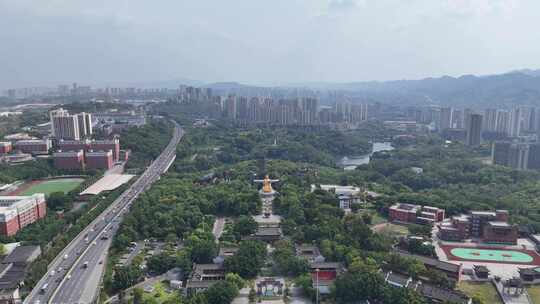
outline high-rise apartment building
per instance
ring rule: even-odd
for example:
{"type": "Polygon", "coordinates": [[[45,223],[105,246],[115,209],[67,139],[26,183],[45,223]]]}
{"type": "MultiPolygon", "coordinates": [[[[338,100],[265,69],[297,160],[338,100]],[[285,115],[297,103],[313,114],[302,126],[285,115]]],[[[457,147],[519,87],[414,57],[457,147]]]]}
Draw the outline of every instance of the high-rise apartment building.
{"type": "Polygon", "coordinates": [[[497,109],[486,109],[484,114],[484,118],[483,120],[484,124],[483,129],[484,130],[492,132],[495,132],[497,127],[497,109]]]}
{"type": "Polygon", "coordinates": [[[466,144],[469,146],[476,146],[480,145],[481,141],[482,118],[482,115],[478,114],[472,114],[469,116],[467,130],[466,144]]]}
{"type": "Polygon", "coordinates": [[[237,118],[237,101],[236,96],[230,95],[225,101],[225,113],[227,118],[234,120],[237,118]]]}
{"type": "Polygon", "coordinates": [[[504,166],[509,166],[510,152],[510,150],[512,143],[508,142],[494,142],[492,145],[492,151],[491,155],[493,164],[504,166]]]}
{"type": "Polygon", "coordinates": [[[492,147],[492,160],[493,164],[505,166],[520,170],[533,169],[537,170],[540,169],[540,143],[495,142],[492,147]]]}
{"type": "Polygon", "coordinates": [[[77,115],[69,115],[68,111],[61,108],[50,112],[51,126],[53,135],[58,139],[78,140],[80,139],[79,122],[77,115]]]}
{"type": "Polygon", "coordinates": [[[452,113],[452,119],[451,128],[454,129],[463,129],[464,127],[464,114],[463,110],[454,109],[452,113]]]}
{"type": "Polygon", "coordinates": [[[441,108],[440,113],[440,117],[438,129],[441,131],[451,128],[452,120],[452,115],[453,109],[451,108],[445,107],[447,108],[441,108]]]}
{"type": "Polygon", "coordinates": [[[509,127],[510,113],[507,111],[502,110],[498,110],[497,113],[496,120],[496,124],[495,131],[498,133],[504,134],[508,134],[509,127]]]}
{"type": "Polygon", "coordinates": [[[524,170],[528,169],[529,149],[529,145],[525,143],[515,143],[510,146],[508,164],[512,168],[520,170],[524,170]]]}
{"type": "Polygon", "coordinates": [[[510,116],[508,128],[508,135],[511,137],[516,137],[520,135],[522,122],[521,121],[521,110],[518,106],[510,112],[510,116]]]}
{"type": "Polygon", "coordinates": [[[92,115],[89,113],[82,112],[82,113],[77,114],[78,127],[79,129],[80,137],[83,138],[91,137],[92,133],[92,115]]]}

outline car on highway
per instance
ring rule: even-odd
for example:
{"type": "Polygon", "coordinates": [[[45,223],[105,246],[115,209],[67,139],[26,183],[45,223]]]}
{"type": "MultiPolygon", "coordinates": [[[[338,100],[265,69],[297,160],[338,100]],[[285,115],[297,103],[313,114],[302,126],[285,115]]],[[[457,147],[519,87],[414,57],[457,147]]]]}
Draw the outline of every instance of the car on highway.
{"type": "Polygon", "coordinates": [[[68,257],[68,254],[65,254],[63,258],[64,260],[68,259],[69,255],[68,257]]]}
{"type": "Polygon", "coordinates": [[[66,279],[69,280],[70,280],[72,276],[71,275],[70,273],[69,275],[67,275],[66,279]]]}

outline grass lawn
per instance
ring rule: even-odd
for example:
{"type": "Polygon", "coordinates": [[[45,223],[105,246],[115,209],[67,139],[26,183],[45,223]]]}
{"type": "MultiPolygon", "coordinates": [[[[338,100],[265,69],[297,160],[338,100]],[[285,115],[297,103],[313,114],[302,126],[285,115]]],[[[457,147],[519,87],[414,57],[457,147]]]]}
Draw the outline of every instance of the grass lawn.
{"type": "Polygon", "coordinates": [[[376,229],[374,228],[376,232],[383,234],[384,234],[395,237],[406,236],[410,233],[407,227],[403,225],[399,225],[391,223],[385,223],[387,224],[382,224],[383,226],[379,225],[376,229]]]}
{"type": "Polygon", "coordinates": [[[540,285],[534,285],[536,286],[531,286],[527,287],[527,291],[533,303],[540,303],[540,285]]]}
{"type": "Polygon", "coordinates": [[[167,293],[165,284],[163,282],[159,282],[154,285],[154,291],[151,293],[144,293],[143,300],[148,301],[151,297],[155,300],[160,304],[170,299],[174,299],[175,293],[167,293]]]}
{"type": "Polygon", "coordinates": [[[375,225],[384,223],[388,222],[388,220],[380,215],[376,212],[375,212],[373,213],[372,214],[372,225],[375,225]]]}
{"type": "Polygon", "coordinates": [[[67,193],[72,190],[81,184],[85,180],[78,178],[72,178],[68,179],[49,180],[33,185],[29,188],[22,192],[20,195],[31,195],[37,193],[43,193],[47,196],[54,192],[62,192],[67,193]]]}
{"type": "Polygon", "coordinates": [[[492,284],[488,282],[482,283],[462,281],[458,285],[458,289],[465,293],[467,295],[471,297],[477,295],[478,295],[484,299],[486,303],[501,304],[503,303],[500,298],[495,288],[492,284]]]}

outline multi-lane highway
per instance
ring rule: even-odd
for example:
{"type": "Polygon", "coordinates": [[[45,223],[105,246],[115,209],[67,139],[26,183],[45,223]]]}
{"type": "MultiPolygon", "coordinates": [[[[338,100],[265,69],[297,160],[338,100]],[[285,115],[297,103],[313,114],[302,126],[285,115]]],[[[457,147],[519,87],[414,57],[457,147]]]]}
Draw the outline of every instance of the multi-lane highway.
{"type": "Polygon", "coordinates": [[[119,224],[124,214],[129,211],[131,205],[138,195],[149,188],[153,182],[157,181],[160,177],[169,167],[176,156],[176,147],[184,133],[178,124],[174,122],[175,126],[173,136],[168,145],[137,180],[112,203],[105,211],[92,222],[75,238],[67,245],[64,249],[50,264],[47,272],[24,301],[25,304],[50,303],[61,304],[92,303],[99,291],[99,287],[106,263],[107,254],[112,238],[118,229],[119,224]]]}

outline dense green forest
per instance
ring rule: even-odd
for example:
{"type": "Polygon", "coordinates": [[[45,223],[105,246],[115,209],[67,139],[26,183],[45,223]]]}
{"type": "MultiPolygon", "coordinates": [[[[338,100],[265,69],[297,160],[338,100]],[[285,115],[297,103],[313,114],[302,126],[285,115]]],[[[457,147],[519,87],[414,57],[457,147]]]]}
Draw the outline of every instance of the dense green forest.
{"type": "MultiPolygon", "coordinates": [[[[283,216],[282,227],[287,239],[275,244],[269,270],[273,275],[297,276],[296,285],[301,287],[307,296],[314,296],[306,262],[295,257],[294,244],[305,243],[316,244],[328,261],[342,262],[348,270],[337,279],[331,298],[338,302],[348,302],[354,299],[384,299],[384,303],[424,303],[414,291],[388,288],[382,281],[381,267],[430,280],[435,285],[453,287],[453,282],[441,273],[427,270],[419,262],[394,255],[391,249],[396,242],[395,236],[377,233],[371,229],[373,217],[385,217],[389,205],[398,202],[417,203],[445,208],[449,215],[480,209],[509,209],[513,223],[528,224],[538,231],[539,211],[540,172],[520,171],[484,164],[485,149],[470,149],[458,143],[447,145],[438,136],[420,135],[406,141],[393,141],[396,150],[373,154],[370,164],[359,166],[356,170],[346,171],[336,165],[336,159],[344,155],[357,155],[369,152],[371,138],[362,131],[339,132],[330,130],[313,130],[278,128],[245,129],[222,125],[205,128],[190,128],[178,148],[178,156],[170,173],[140,198],[122,224],[120,233],[115,240],[115,250],[120,253],[130,241],[153,237],[171,244],[184,241],[184,249],[167,251],[151,259],[152,270],[159,272],[177,266],[188,272],[193,262],[208,262],[218,251],[210,232],[214,215],[226,215],[236,220],[226,230],[221,240],[227,244],[244,248],[238,258],[226,260],[228,273],[249,279],[260,273],[259,257],[263,254],[256,244],[243,245],[242,237],[253,232],[253,225],[248,216],[259,211],[260,205],[253,179],[267,174],[281,181],[274,186],[280,194],[274,202],[274,211],[283,216]],[[371,203],[368,212],[355,212],[345,215],[334,194],[318,190],[311,192],[310,185],[324,183],[354,185],[383,194],[371,203]],[[239,259],[254,261],[249,271],[239,259]],[[413,171],[413,167],[422,168],[422,172],[413,171]]],[[[410,249],[420,254],[433,255],[432,247],[409,244],[410,249]]],[[[183,301],[190,303],[208,299],[209,295],[203,294],[183,301]]],[[[424,228],[411,226],[412,233],[425,234],[424,228]]],[[[231,291],[225,286],[221,286],[209,294],[231,291]]],[[[391,133],[383,131],[374,138],[386,138],[391,133]]]]}
{"type": "Polygon", "coordinates": [[[164,120],[150,120],[145,126],[139,127],[132,127],[123,131],[120,135],[120,141],[122,149],[131,150],[130,158],[125,168],[143,168],[159,155],[168,143],[172,135],[172,124],[164,120]]]}

